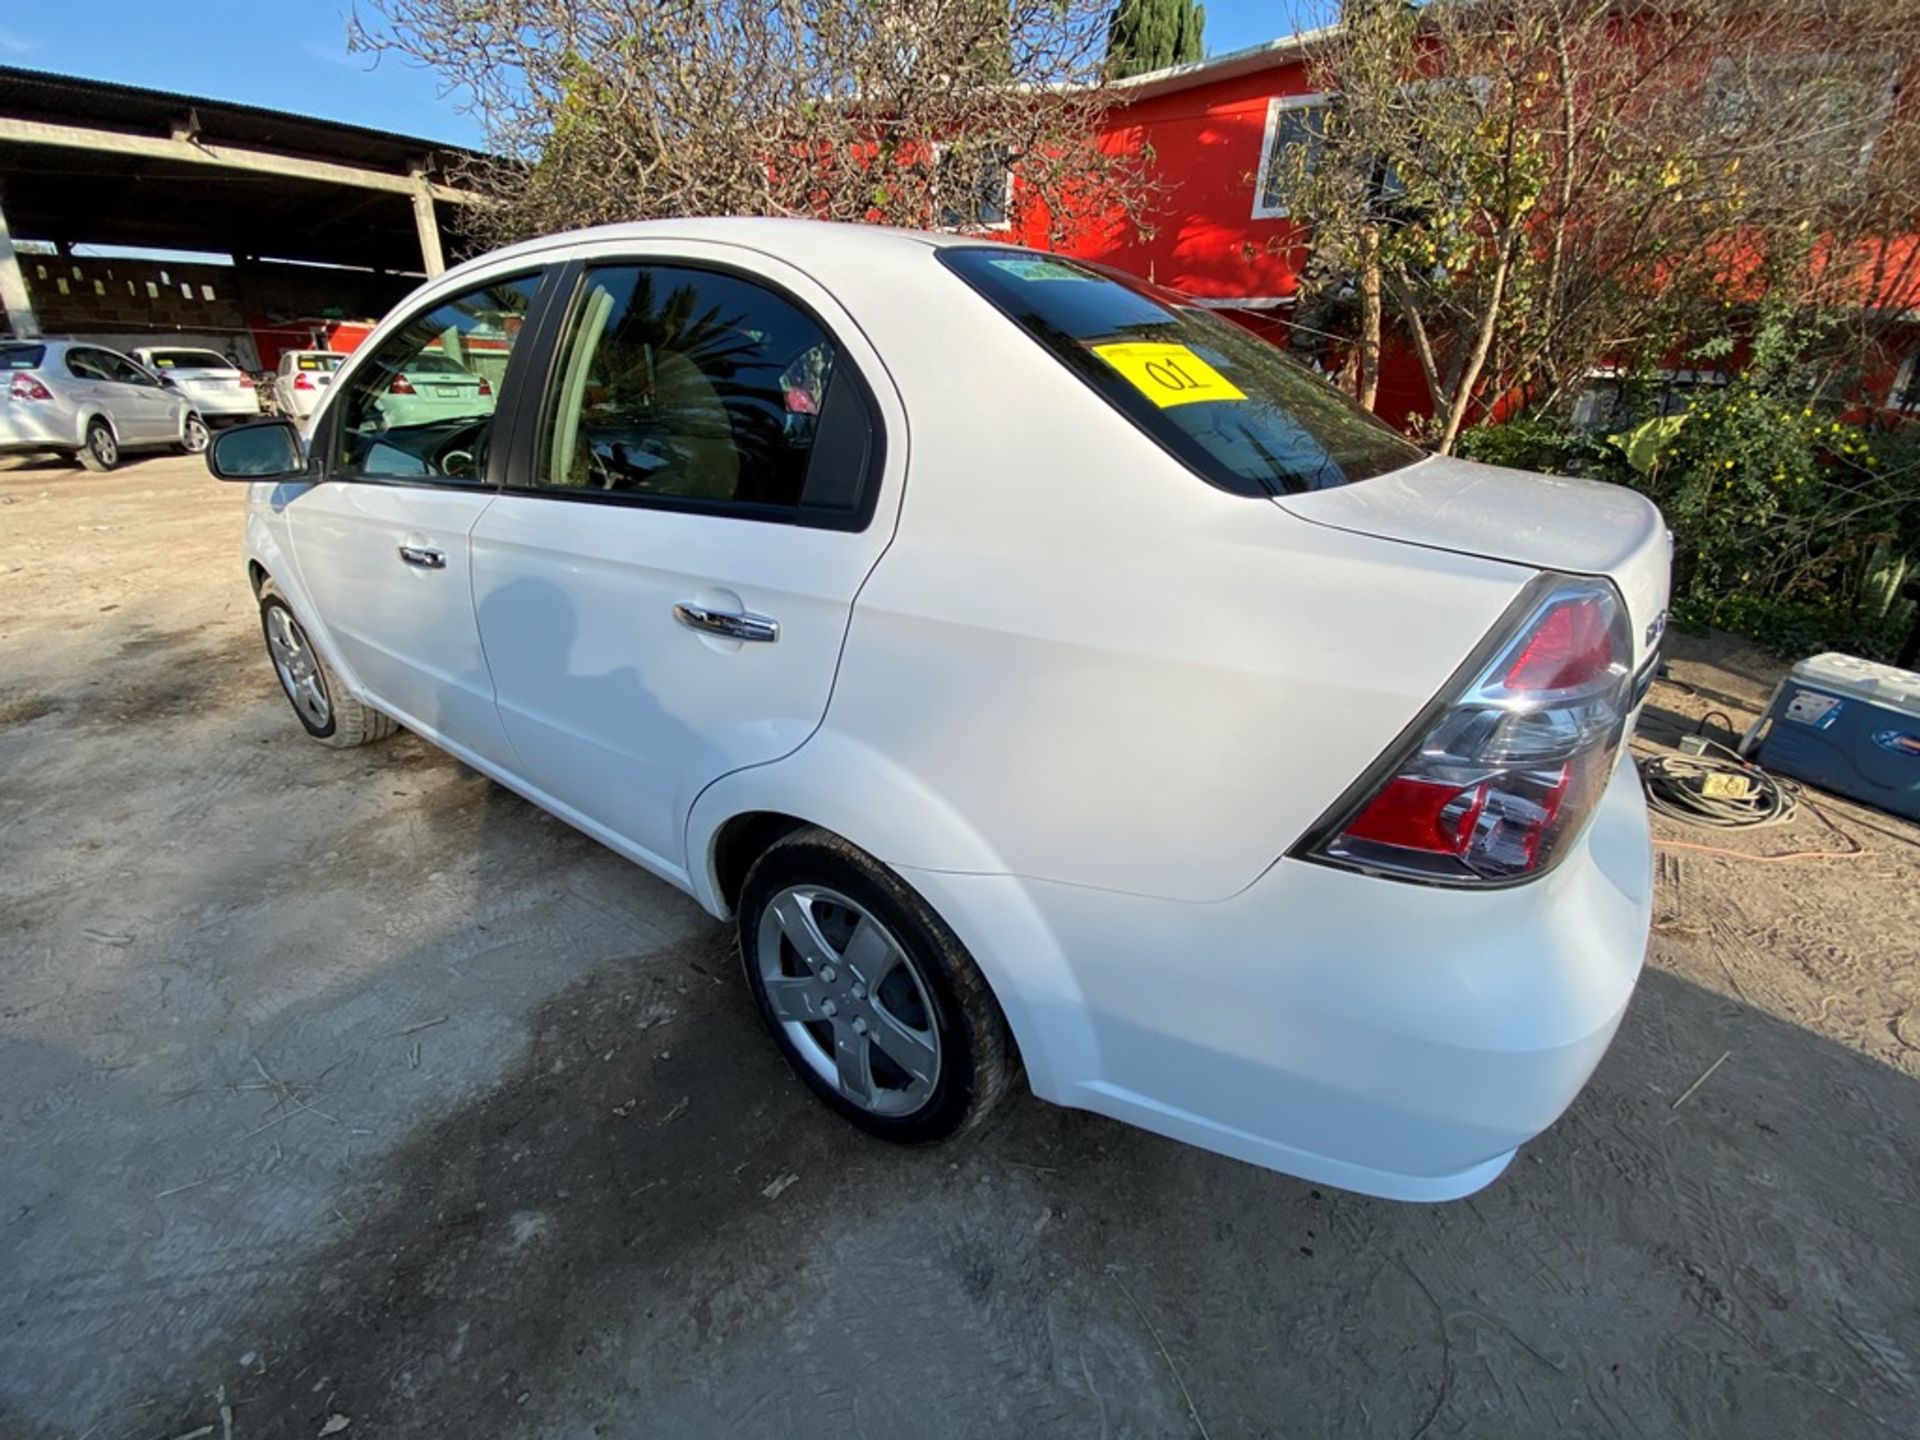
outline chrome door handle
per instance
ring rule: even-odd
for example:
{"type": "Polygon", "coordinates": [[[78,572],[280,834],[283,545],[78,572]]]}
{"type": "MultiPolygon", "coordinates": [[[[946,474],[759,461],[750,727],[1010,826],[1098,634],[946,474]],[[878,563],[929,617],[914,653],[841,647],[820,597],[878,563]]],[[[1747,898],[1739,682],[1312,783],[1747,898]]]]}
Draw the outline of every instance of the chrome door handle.
{"type": "Polygon", "coordinates": [[[721,611],[683,602],[674,605],[673,614],[680,623],[690,628],[742,641],[773,642],[779,638],[779,622],[757,614],[721,611]]]}
{"type": "Polygon", "coordinates": [[[437,549],[402,544],[398,548],[398,554],[403,562],[421,568],[438,570],[446,567],[446,558],[445,553],[437,549]]]}

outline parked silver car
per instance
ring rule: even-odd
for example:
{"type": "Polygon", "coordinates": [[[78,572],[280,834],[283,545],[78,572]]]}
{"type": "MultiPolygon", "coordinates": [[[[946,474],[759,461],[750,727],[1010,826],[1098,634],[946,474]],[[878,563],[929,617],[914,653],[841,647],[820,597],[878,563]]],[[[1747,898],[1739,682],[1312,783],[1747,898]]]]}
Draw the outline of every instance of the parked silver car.
{"type": "Polygon", "coordinates": [[[213,426],[256,419],[263,413],[254,378],[232,360],[206,348],[175,346],[137,347],[132,353],[137,362],[179,390],[196,413],[213,426]]]}
{"type": "Polygon", "coordinates": [[[206,450],[208,427],[187,396],[123,354],[85,341],[38,339],[0,341],[0,453],[53,452],[76,458],[91,471],[113,470],[124,452],[174,446],[194,454],[206,450]]]}

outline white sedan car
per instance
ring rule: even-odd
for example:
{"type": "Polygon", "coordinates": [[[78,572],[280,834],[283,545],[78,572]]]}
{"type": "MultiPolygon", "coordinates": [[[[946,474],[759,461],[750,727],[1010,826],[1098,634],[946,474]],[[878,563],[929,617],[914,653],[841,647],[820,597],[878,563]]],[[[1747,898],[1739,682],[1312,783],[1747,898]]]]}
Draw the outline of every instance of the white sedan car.
{"type": "Polygon", "coordinates": [[[279,356],[272,388],[276,411],[280,415],[296,419],[305,419],[315,410],[331,383],[333,374],[345,358],[343,354],[327,351],[302,350],[284,352],[279,356]]]}
{"type": "Polygon", "coordinates": [[[140,363],[178,391],[209,424],[216,425],[255,419],[262,414],[255,379],[230,359],[212,350],[175,346],[137,347],[132,354],[140,363]]]}
{"type": "Polygon", "coordinates": [[[246,560],[274,667],[308,733],[330,745],[362,744],[404,725],[737,922],[746,981],[777,1045],[828,1106],[882,1137],[931,1140],[973,1123],[1024,1076],[1035,1094],[1312,1180],[1405,1200],[1459,1197],[1486,1184],[1576,1097],[1621,1022],[1643,960],[1652,896],[1649,826],[1624,741],[1654,662],[1669,586],[1667,534],[1655,508],[1627,490],[1428,457],[1260,341],[1169,293],[1071,261],[959,238],[766,219],[635,224],[553,237],[474,260],[417,292],[343,365],[308,434],[278,422],[218,436],[213,472],[251,481],[246,560]],[[507,348],[500,396],[400,425],[383,409],[393,384],[431,354],[507,348]]]}

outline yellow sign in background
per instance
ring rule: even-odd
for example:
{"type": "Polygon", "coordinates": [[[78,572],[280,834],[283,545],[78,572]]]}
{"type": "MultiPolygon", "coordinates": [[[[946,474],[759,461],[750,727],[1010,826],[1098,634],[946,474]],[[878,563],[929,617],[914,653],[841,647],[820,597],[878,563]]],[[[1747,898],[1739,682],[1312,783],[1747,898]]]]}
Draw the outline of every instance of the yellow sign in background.
{"type": "Polygon", "coordinates": [[[1119,342],[1093,346],[1092,351],[1115,369],[1160,408],[1205,401],[1244,401],[1246,395],[1185,345],[1150,342],[1119,342]]]}

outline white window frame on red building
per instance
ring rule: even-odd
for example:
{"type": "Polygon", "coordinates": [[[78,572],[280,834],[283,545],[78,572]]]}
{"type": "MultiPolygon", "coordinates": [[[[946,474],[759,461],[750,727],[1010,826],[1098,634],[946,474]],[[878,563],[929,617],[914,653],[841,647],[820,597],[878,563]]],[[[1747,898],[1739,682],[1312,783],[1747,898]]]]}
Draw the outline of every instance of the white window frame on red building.
{"type": "Polygon", "coordinates": [[[1305,94],[1276,96],[1269,100],[1262,142],[1260,163],[1255,177],[1251,216],[1255,219],[1272,219],[1287,218],[1291,212],[1283,205],[1270,205],[1266,203],[1270,170],[1275,160],[1274,148],[1282,114],[1294,110],[1326,109],[1332,100],[1327,93],[1314,92],[1305,94]]]}
{"type": "Polygon", "coordinates": [[[1920,375],[1915,374],[1920,368],[1920,351],[1907,353],[1898,370],[1888,393],[1887,409],[1909,414],[1920,413],[1920,375]]]}

